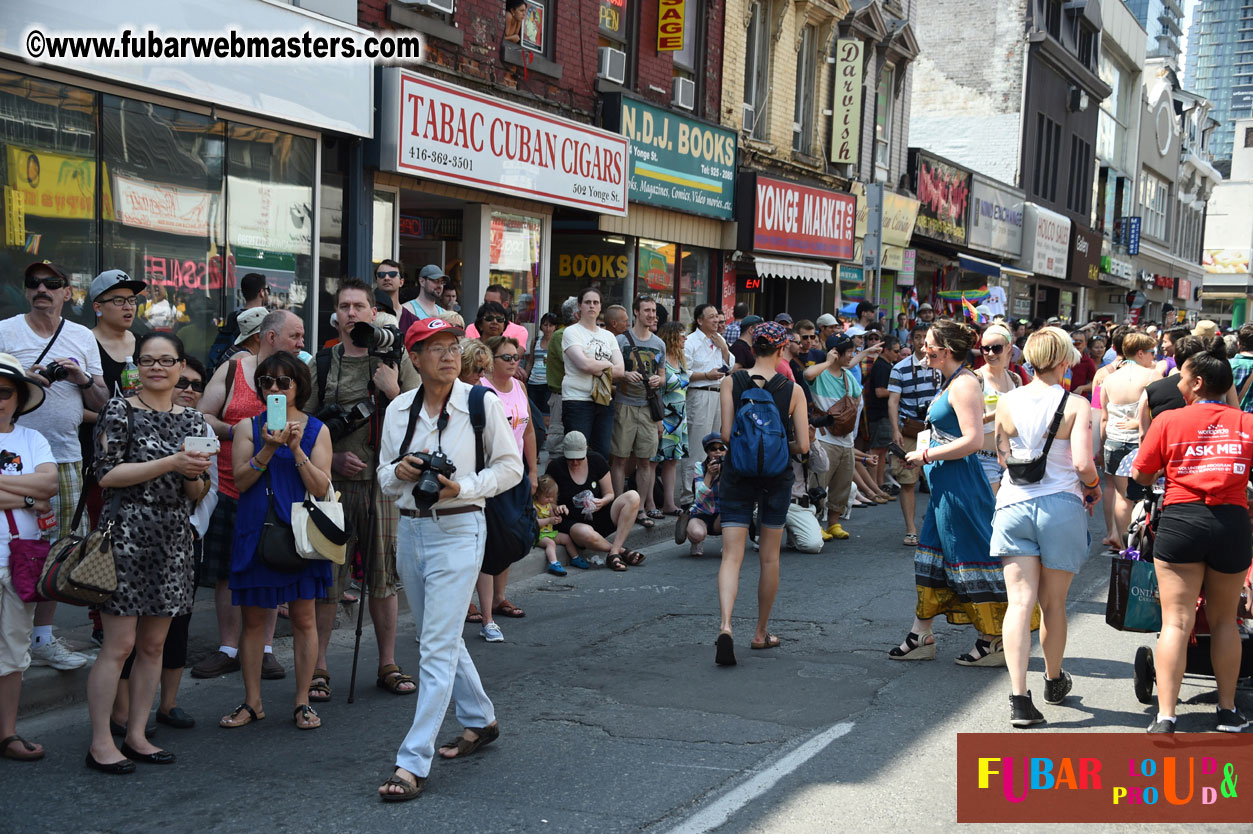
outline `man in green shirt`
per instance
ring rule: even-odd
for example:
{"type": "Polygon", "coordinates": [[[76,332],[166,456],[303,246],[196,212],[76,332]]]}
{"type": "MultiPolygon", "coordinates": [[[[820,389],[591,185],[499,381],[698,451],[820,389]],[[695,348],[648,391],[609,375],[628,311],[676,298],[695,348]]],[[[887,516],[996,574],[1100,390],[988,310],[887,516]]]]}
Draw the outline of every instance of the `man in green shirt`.
{"type": "Polygon", "coordinates": [[[1241,326],[1237,332],[1237,341],[1239,352],[1230,362],[1233,373],[1233,383],[1237,391],[1239,398],[1241,410],[1248,413],[1253,413],[1253,322],[1241,326]]]}
{"type": "Polygon", "coordinates": [[[564,433],[562,426],[561,405],[561,392],[564,373],[564,356],[562,350],[564,329],[578,320],[578,298],[570,297],[560,307],[561,326],[556,329],[550,338],[547,350],[546,365],[546,380],[550,393],[550,411],[548,437],[546,447],[550,455],[556,454],[561,450],[564,433]]]}

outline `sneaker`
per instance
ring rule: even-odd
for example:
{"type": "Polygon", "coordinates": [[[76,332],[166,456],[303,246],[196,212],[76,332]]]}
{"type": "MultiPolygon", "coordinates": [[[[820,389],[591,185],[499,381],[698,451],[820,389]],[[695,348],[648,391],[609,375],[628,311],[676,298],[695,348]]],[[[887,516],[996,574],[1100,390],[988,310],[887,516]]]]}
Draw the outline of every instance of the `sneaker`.
{"type": "Polygon", "coordinates": [[[1164,719],[1156,721],[1147,728],[1147,733],[1151,734],[1164,733],[1175,733],[1175,719],[1164,719]]]}
{"type": "Polygon", "coordinates": [[[1220,732],[1239,733],[1249,726],[1249,721],[1236,709],[1228,710],[1219,708],[1217,711],[1217,724],[1216,729],[1220,732]]]}
{"type": "Polygon", "coordinates": [[[1054,705],[1060,704],[1072,688],[1073,682],[1069,673],[1063,670],[1058,678],[1054,679],[1044,678],[1044,699],[1047,704],[1054,705]]]}
{"type": "Polygon", "coordinates": [[[547,572],[557,576],[567,576],[567,570],[562,566],[560,562],[550,562],[547,566],[547,572]]]}
{"type": "Polygon", "coordinates": [[[1021,728],[1045,722],[1045,718],[1033,704],[1030,692],[1025,695],[1020,696],[1010,695],[1011,714],[1010,722],[1012,726],[1021,728]]]}
{"type": "Polygon", "coordinates": [[[590,569],[591,565],[582,555],[570,558],[570,566],[576,568],[584,570],[590,569]]]}
{"type": "Polygon", "coordinates": [[[497,643],[504,642],[503,632],[495,622],[490,622],[481,627],[480,631],[480,635],[486,642],[493,643],[497,643]]]}
{"type": "Polygon", "coordinates": [[[58,670],[65,671],[79,668],[86,664],[88,659],[85,655],[69,650],[59,637],[46,642],[30,646],[31,666],[48,666],[58,670]]]}
{"type": "Polygon", "coordinates": [[[850,534],[845,531],[839,523],[835,523],[828,527],[826,531],[832,539],[846,540],[850,538],[850,534]]]}
{"type": "Polygon", "coordinates": [[[191,674],[193,678],[214,678],[241,670],[240,664],[237,657],[231,657],[219,650],[192,667],[191,674]]]}
{"type": "Polygon", "coordinates": [[[261,678],[267,680],[276,680],[286,678],[286,672],[283,666],[274,656],[270,651],[263,654],[263,659],[261,671],[261,678]]]}
{"type": "Polygon", "coordinates": [[[703,542],[701,546],[694,546],[690,548],[689,552],[689,556],[698,558],[704,556],[703,542]]]}

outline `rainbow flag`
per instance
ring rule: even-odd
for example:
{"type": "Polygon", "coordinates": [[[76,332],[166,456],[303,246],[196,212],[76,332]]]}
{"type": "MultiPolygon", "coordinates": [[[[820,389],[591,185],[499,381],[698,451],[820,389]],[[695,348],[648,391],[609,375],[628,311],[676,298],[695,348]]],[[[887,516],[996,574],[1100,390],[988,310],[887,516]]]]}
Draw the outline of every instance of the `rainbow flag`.
{"type": "Polygon", "coordinates": [[[961,303],[967,316],[974,322],[979,323],[980,317],[973,304],[963,296],[961,303]]]}
{"type": "Polygon", "coordinates": [[[987,299],[990,294],[986,286],[973,290],[942,290],[937,295],[942,299],[948,301],[961,301],[968,300],[979,303],[987,299]]]}

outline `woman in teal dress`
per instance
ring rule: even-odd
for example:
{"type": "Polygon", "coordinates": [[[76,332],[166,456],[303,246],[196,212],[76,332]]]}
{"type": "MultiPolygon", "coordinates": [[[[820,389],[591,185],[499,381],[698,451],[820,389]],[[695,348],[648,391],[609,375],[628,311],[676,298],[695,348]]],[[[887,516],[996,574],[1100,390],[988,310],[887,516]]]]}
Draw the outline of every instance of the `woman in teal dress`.
{"type": "MultiPolygon", "coordinates": [[[[663,430],[657,453],[652,460],[660,464],[663,501],[662,511],[668,515],[678,515],[679,509],[675,501],[675,483],[678,461],[688,455],[688,423],[686,417],[686,391],[690,377],[686,364],[684,349],[686,333],[683,325],[677,322],[669,322],[660,327],[658,333],[666,348],[665,385],[663,389],[663,402],[665,409],[665,416],[662,422],[663,430]]],[[[646,498],[646,508],[655,510],[655,497],[649,494],[646,498]]]]}
{"type": "Polygon", "coordinates": [[[915,555],[915,577],[918,599],[913,629],[902,644],[888,652],[896,660],[934,660],[935,644],[931,621],[941,613],[952,624],[973,624],[979,633],[973,650],[956,658],[958,665],[975,666],[1006,665],[1000,634],[1008,599],[1000,559],[989,555],[995,499],[975,453],[983,446],[983,391],[977,376],[963,365],[979,335],[960,321],[940,320],[928,330],[925,346],[928,365],[941,373],[944,384],[927,412],[931,435],[928,447],[907,454],[907,465],[922,466],[930,488],[930,499],[915,555]]]}

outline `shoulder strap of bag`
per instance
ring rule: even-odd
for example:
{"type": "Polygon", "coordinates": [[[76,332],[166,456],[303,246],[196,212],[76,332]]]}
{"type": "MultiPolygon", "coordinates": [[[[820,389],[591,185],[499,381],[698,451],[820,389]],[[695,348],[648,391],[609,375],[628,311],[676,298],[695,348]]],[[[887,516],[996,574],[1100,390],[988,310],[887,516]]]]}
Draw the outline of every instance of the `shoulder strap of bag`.
{"type": "Polygon", "coordinates": [[[321,534],[333,544],[341,546],[346,545],[353,532],[347,523],[341,530],[310,497],[306,495],[303,504],[309,518],[321,534]]]}
{"type": "Polygon", "coordinates": [[[1253,368],[1251,368],[1248,376],[1242,386],[1237,392],[1237,407],[1243,409],[1244,399],[1253,383],[1253,368]]]}
{"type": "Polygon", "coordinates": [[[1063,389],[1063,395],[1055,412],[1049,427],[1044,446],[1041,453],[1041,457],[1047,458],[1049,452],[1054,439],[1064,415],[1065,404],[1070,392],[1063,389]]]}
{"type": "Polygon", "coordinates": [[[39,355],[32,364],[35,365],[40,364],[56,341],[66,323],[66,319],[62,317],[59,324],[54,333],[39,355]]]}
{"type": "Polygon", "coordinates": [[[231,397],[239,359],[235,358],[230,358],[228,362],[226,379],[225,380],[225,394],[222,409],[218,416],[220,419],[224,417],[227,409],[231,401],[231,397]]]}
{"type": "MultiPolygon", "coordinates": [[[[71,522],[71,530],[78,530],[85,509],[88,495],[87,481],[96,481],[94,468],[89,470],[85,478],[76,509],[71,522]]],[[[130,403],[124,398],[120,398],[124,405],[127,417],[127,439],[123,454],[123,462],[129,457],[133,447],[134,423],[134,410],[130,403]]],[[[110,503],[109,518],[115,518],[121,502],[121,494],[119,490],[115,489],[110,503]]]]}
{"type": "Polygon", "coordinates": [[[476,458],[476,472],[483,470],[486,466],[484,442],[484,433],[486,420],[485,413],[485,399],[488,389],[481,385],[476,385],[471,388],[468,400],[468,407],[471,423],[475,436],[476,458]]]}
{"type": "MultiPolygon", "coordinates": [[[[318,401],[322,406],[326,405],[325,399],[328,379],[334,348],[323,348],[317,352],[315,357],[317,381],[318,401]]],[[[342,359],[342,345],[340,354],[342,359]]]]}

